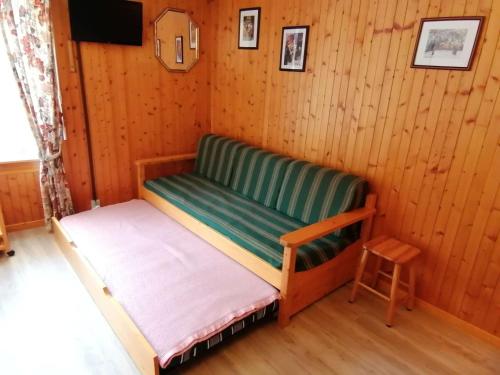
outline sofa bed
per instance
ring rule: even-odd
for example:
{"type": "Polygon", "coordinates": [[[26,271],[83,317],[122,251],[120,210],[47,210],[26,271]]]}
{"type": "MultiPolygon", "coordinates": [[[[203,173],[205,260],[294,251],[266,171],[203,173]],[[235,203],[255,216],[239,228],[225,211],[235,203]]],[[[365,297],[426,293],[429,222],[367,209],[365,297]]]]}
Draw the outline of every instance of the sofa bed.
{"type": "Polygon", "coordinates": [[[278,289],[280,293],[279,322],[282,326],[288,324],[291,316],[353,278],[363,242],[368,239],[375,210],[376,196],[369,193],[367,182],[360,177],[281,155],[230,138],[208,133],[200,139],[196,153],[137,160],[138,195],[278,289]],[[194,160],[192,170],[182,173],[151,177],[148,171],[154,166],[194,160]]]}
{"type": "Polygon", "coordinates": [[[127,202],[91,210],[66,217],[59,221],[54,218],[54,231],[61,250],[140,370],[143,375],[160,375],[188,362],[256,325],[274,318],[278,309],[279,291],[142,199],[127,202]]]}
{"type": "Polygon", "coordinates": [[[358,177],[280,155],[224,137],[209,134],[201,138],[196,153],[140,160],[136,162],[140,200],[105,207],[53,221],[55,235],[62,251],[142,373],[146,375],[161,375],[162,369],[180,365],[255,323],[274,316],[279,301],[279,325],[287,325],[291,316],[331,291],[353,278],[362,242],[368,239],[375,208],[375,195],[369,194],[367,182],[358,177]],[[152,171],[157,173],[159,164],[193,162],[191,170],[149,178],[152,171]]]}

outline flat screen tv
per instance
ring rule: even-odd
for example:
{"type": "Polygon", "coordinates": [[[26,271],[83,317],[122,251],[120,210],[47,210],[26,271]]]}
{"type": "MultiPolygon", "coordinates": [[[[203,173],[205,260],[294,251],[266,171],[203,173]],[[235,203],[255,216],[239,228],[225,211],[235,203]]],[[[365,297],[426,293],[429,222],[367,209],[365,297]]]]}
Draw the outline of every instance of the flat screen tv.
{"type": "Polygon", "coordinates": [[[134,1],[118,0],[69,0],[69,8],[72,39],[78,41],[119,44],[141,46],[142,44],[142,3],[134,1]]]}

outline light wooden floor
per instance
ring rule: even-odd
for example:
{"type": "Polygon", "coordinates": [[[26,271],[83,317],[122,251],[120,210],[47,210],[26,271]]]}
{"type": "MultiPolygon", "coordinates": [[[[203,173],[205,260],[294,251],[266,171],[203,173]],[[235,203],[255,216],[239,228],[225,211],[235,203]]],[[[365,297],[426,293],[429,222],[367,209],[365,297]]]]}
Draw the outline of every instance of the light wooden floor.
{"type": "MultiPolygon", "coordinates": [[[[499,349],[435,318],[417,310],[410,312],[402,309],[396,318],[395,328],[386,328],[383,321],[386,304],[372,296],[361,292],[357,302],[352,305],[347,302],[349,288],[342,288],[293,319],[291,325],[282,331],[273,322],[251,332],[181,372],[188,374],[456,374],[500,374],[500,353],[499,349]]],[[[57,248],[51,236],[41,228],[12,234],[13,245],[17,252],[14,258],[0,257],[0,374],[12,375],[33,374],[67,375],[72,374],[134,375],[138,374],[132,362],[57,248]]]]}

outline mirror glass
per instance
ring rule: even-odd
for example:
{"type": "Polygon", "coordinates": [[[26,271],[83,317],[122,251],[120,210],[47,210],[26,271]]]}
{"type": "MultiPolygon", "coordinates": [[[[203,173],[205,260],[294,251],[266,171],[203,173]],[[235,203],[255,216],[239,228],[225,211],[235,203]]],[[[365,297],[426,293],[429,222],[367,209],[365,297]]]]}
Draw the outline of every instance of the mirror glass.
{"type": "Polygon", "coordinates": [[[155,20],[155,32],[156,56],[165,67],[170,71],[188,72],[199,59],[199,27],[189,15],[185,11],[176,9],[167,9],[155,20]]]}

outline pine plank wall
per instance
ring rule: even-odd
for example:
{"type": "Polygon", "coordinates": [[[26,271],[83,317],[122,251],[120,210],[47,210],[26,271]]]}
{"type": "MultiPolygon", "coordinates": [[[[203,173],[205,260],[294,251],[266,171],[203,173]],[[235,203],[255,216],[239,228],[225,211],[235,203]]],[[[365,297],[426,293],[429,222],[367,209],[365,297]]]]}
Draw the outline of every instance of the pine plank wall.
{"type": "MultiPolygon", "coordinates": [[[[500,0],[308,0],[252,0],[175,1],[149,0],[144,3],[144,46],[139,48],[81,43],[81,52],[98,196],[105,205],[134,197],[133,162],[136,158],[193,151],[200,134],[210,131],[238,138],[282,153],[358,174],[367,178],[379,196],[375,233],[389,232],[422,248],[424,253],[417,294],[420,298],[489,332],[500,336],[500,102],[498,96],[500,89],[500,0]],[[480,44],[471,71],[410,69],[420,17],[484,15],[486,19],[480,44]],[[152,20],[167,6],[190,10],[201,26],[202,58],[191,73],[169,74],[154,58],[152,20]],[[279,72],[278,67],[282,26],[311,25],[306,73],[279,72]],[[238,50],[237,45],[238,9],[252,6],[262,6],[260,48],[256,51],[238,50]]],[[[79,73],[72,72],[67,43],[69,34],[66,0],[53,0],[54,23],[66,121],[69,136],[65,153],[66,166],[77,209],[86,209],[90,201],[89,165],[84,127],[79,73]]]]}
{"type": "MultiPolygon", "coordinates": [[[[208,44],[202,44],[200,61],[189,74],[173,74],[164,69],[154,56],[154,19],[167,7],[189,10],[200,25],[200,32],[202,40],[210,35],[208,23],[208,3],[193,0],[148,0],[143,3],[143,21],[144,27],[142,47],[112,45],[92,43],[81,43],[81,65],[93,154],[95,179],[97,196],[103,205],[130,200],[135,194],[135,185],[133,161],[142,158],[194,151],[197,140],[201,135],[210,131],[208,44]]],[[[91,192],[90,172],[81,88],[82,82],[78,69],[76,47],[72,55],[75,61],[70,58],[68,43],[70,36],[67,0],[53,0],[52,9],[60,78],[67,131],[70,136],[65,149],[65,163],[76,207],[80,210],[90,208],[91,192]]]]}
{"type": "Polygon", "coordinates": [[[419,297],[492,333],[500,335],[500,190],[500,100],[498,100],[500,71],[500,1],[372,0],[249,1],[219,0],[212,3],[213,22],[215,29],[211,46],[213,57],[210,62],[212,75],[211,118],[214,132],[238,138],[296,157],[306,159],[366,177],[379,196],[375,233],[390,232],[424,249],[424,258],[418,291],[419,297]],[[420,18],[424,17],[482,15],[487,17],[482,41],[472,70],[468,72],[410,69],[410,65],[420,18]],[[311,24],[307,73],[291,73],[278,71],[282,26],[311,24]],[[262,13],[260,49],[256,51],[238,50],[236,41],[238,8],[261,5],[262,13]]]}

